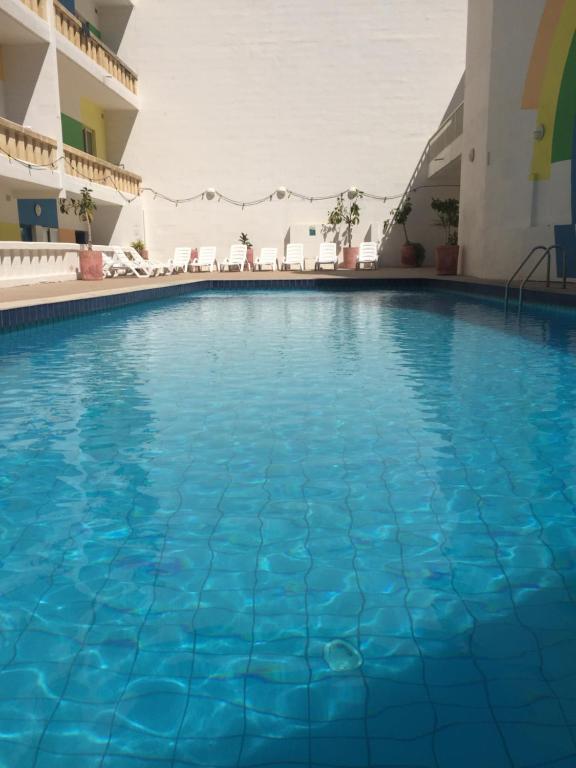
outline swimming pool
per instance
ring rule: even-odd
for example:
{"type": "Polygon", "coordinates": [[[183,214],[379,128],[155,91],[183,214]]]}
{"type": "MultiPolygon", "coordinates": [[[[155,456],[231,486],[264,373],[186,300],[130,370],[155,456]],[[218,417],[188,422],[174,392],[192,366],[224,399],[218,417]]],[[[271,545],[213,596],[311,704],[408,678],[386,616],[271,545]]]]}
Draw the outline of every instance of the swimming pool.
{"type": "Polygon", "coordinates": [[[576,472],[576,315],[531,312],[519,327],[496,306],[449,294],[394,292],[214,292],[0,335],[0,767],[5,768],[210,768],[381,767],[442,768],[571,767],[576,764],[576,472]],[[362,655],[361,667],[335,673],[326,662],[326,645],[341,638],[362,655]]]}

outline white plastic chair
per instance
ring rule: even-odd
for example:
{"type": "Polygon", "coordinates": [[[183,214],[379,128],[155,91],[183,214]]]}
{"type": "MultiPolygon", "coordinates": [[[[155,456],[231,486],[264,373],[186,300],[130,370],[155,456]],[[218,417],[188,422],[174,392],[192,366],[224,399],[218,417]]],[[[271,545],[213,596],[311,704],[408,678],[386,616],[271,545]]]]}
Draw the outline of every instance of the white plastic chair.
{"type": "Polygon", "coordinates": [[[278,270],[278,249],[271,247],[265,247],[261,249],[259,256],[256,257],[253,268],[261,270],[263,267],[267,267],[273,270],[278,270]]]}
{"type": "Polygon", "coordinates": [[[376,242],[363,242],[360,246],[356,267],[356,269],[360,269],[370,267],[377,270],[378,264],[378,250],[376,242]]]}
{"type": "Polygon", "coordinates": [[[315,269],[320,270],[322,266],[332,266],[335,271],[338,265],[337,248],[336,243],[321,243],[318,255],[315,264],[315,269]]]}
{"type": "Polygon", "coordinates": [[[187,272],[188,270],[192,254],[192,248],[188,247],[176,247],[174,253],[168,264],[169,267],[173,273],[180,271],[187,272]]]}
{"type": "Polygon", "coordinates": [[[246,266],[249,271],[250,265],[247,258],[247,246],[242,244],[235,244],[230,247],[229,255],[221,262],[220,267],[221,272],[226,266],[229,272],[231,267],[238,267],[240,271],[243,271],[246,266]]]}
{"type": "Polygon", "coordinates": [[[286,253],[284,261],[282,264],[282,269],[285,270],[295,266],[299,267],[304,272],[304,248],[303,244],[288,244],[286,248],[286,253]]]}
{"type": "Polygon", "coordinates": [[[198,254],[193,260],[190,265],[191,270],[194,271],[197,269],[201,272],[203,268],[208,268],[212,272],[213,270],[218,271],[219,267],[216,257],[216,247],[212,246],[204,247],[200,247],[198,254]]]}

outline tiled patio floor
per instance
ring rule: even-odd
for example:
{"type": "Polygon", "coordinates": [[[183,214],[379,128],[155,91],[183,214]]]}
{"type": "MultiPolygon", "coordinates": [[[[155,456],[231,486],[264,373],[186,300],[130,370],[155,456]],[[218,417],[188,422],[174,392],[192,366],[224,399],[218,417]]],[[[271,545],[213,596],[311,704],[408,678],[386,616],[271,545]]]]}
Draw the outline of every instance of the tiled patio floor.
{"type": "MultiPolygon", "coordinates": [[[[0,310],[102,296],[156,288],[162,286],[185,284],[214,279],[235,281],[250,280],[303,280],[320,279],[324,280],[357,279],[391,280],[400,279],[422,279],[502,286],[502,281],[489,281],[459,276],[444,277],[438,276],[433,268],[386,268],[377,270],[365,270],[359,271],[345,270],[314,272],[248,272],[190,273],[151,278],[120,277],[99,282],[88,282],[76,281],[52,283],[42,283],[30,285],[0,288],[0,310]]],[[[565,291],[556,283],[548,289],[541,283],[534,282],[529,285],[527,290],[548,291],[551,295],[568,293],[576,297],[576,283],[570,283],[565,291]]]]}

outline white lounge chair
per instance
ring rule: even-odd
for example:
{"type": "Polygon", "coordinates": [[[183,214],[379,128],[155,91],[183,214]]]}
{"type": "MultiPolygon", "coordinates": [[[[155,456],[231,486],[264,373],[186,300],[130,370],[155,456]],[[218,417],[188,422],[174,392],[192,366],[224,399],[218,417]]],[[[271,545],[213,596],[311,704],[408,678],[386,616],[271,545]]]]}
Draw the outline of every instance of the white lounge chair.
{"type": "Polygon", "coordinates": [[[113,258],[110,254],[103,252],[103,274],[105,278],[113,278],[118,276],[118,272],[114,267],[114,262],[113,258]]]}
{"type": "Polygon", "coordinates": [[[144,259],[142,255],[133,247],[123,248],[125,252],[134,263],[136,265],[142,269],[149,271],[151,276],[158,276],[166,272],[170,272],[172,271],[169,265],[157,261],[153,259],[144,259]]]}
{"type": "Polygon", "coordinates": [[[336,243],[321,243],[318,255],[315,264],[315,269],[320,270],[324,266],[332,266],[335,271],[338,265],[337,248],[336,243]]]}
{"type": "Polygon", "coordinates": [[[256,257],[254,264],[254,268],[260,270],[265,267],[267,267],[273,270],[278,270],[278,248],[265,247],[260,250],[260,255],[256,257]]]}
{"type": "Polygon", "coordinates": [[[111,255],[107,258],[107,269],[113,274],[117,274],[122,271],[125,274],[132,274],[139,278],[148,277],[152,277],[152,270],[146,264],[145,260],[142,260],[145,264],[136,263],[125,253],[124,249],[119,246],[110,246],[111,255]]]}
{"type": "Polygon", "coordinates": [[[304,248],[303,244],[288,244],[286,248],[286,253],[285,258],[282,264],[282,270],[288,270],[295,266],[299,267],[304,272],[304,248]]]}
{"type": "Polygon", "coordinates": [[[226,266],[229,272],[231,267],[238,267],[240,271],[243,271],[245,267],[250,271],[250,265],[247,258],[247,246],[242,244],[235,244],[230,247],[229,255],[221,262],[220,267],[221,272],[226,266]]]}
{"type": "Polygon", "coordinates": [[[169,267],[173,273],[180,271],[187,272],[189,267],[192,255],[192,249],[189,247],[176,247],[172,257],[168,263],[169,267]]]}
{"type": "Polygon", "coordinates": [[[370,267],[377,270],[378,264],[378,248],[376,242],[363,242],[360,246],[356,267],[356,269],[360,269],[370,267]]]}
{"type": "Polygon", "coordinates": [[[190,265],[191,272],[197,269],[201,272],[203,268],[208,268],[212,272],[213,270],[218,271],[219,267],[216,257],[216,247],[211,246],[207,247],[201,247],[198,252],[198,254],[192,261],[190,265]]]}

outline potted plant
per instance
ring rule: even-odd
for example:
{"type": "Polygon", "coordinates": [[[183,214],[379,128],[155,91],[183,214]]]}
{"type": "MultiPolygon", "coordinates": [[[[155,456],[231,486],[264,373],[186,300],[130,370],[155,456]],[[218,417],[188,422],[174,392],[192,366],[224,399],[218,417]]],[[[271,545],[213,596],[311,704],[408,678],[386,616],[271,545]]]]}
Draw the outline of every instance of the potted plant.
{"type": "Polygon", "coordinates": [[[246,233],[241,233],[239,239],[240,243],[247,246],[247,259],[252,269],[254,262],[254,258],[253,245],[249,237],[246,233]]]}
{"type": "Polygon", "coordinates": [[[362,193],[356,192],[350,202],[346,204],[342,195],[339,196],[336,204],[333,210],[328,213],[328,226],[336,228],[343,224],[345,225],[345,244],[342,250],[343,254],[343,265],[345,269],[356,269],[359,251],[359,247],[352,247],[352,237],[353,227],[358,225],[360,221],[360,207],[357,199],[362,197],[362,193]]]}
{"type": "Polygon", "coordinates": [[[88,238],[87,249],[79,251],[79,271],[80,279],[85,280],[101,280],[104,278],[103,267],[103,256],[101,252],[93,250],[92,243],[92,225],[97,207],[91,195],[91,189],[84,187],[81,191],[81,195],[79,199],[62,200],[60,203],[60,212],[64,214],[74,213],[81,221],[86,222],[88,230],[88,238]]]}
{"type": "Polygon", "coordinates": [[[432,209],[437,213],[436,225],[444,229],[446,241],[445,244],[436,248],[436,268],[437,274],[444,275],[457,275],[458,267],[459,250],[458,241],[459,209],[459,200],[452,198],[445,199],[433,198],[431,204],[432,209]]]}
{"type": "Polygon", "coordinates": [[[147,251],[144,243],[140,238],[131,243],[131,247],[139,253],[144,259],[148,260],[148,251],[147,251]]]}
{"type": "Polygon", "coordinates": [[[425,250],[422,244],[410,241],[407,230],[407,221],[411,214],[413,209],[411,199],[409,196],[399,207],[392,212],[393,222],[398,225],[402,226],[405,238],[405,242],[401,250],[401,262],[403,266],[412,267],[419,267],[423,263],[425,256],[425,250]]]}

